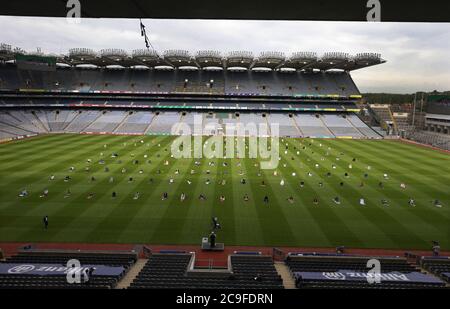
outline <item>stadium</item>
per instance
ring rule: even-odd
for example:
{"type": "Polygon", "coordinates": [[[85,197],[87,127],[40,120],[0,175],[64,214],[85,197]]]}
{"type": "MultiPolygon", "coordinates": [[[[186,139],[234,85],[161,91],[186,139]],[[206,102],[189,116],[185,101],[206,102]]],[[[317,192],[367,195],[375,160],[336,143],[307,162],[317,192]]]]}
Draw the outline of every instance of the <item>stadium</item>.
{"type": "Polygon", "coordinates": [[[89,288],[115,289],[178,288],[254,289],[381,288],[447,288],[450,281],[449,238],[450,201],[449,128],[449,96],[429,96],[426,112],[415,114],[416,108],[405,111],[388,104],[367,104],[352,77],[354,70],[367,70],[388,62],[378,53],[298,52],[288,54],[278,51],[263,52],[257,55],[247,51],[204,51],[168,50],[161,53],[148,49],[137,50],[73,48],[65,55],[53,55],[0,44],[0,213],[0,288],[89,288]],[[88,280],[67,279],[74,260],[79,262],[78,269],[88,280]],[[381,269],[375,276],[368,268],[375,258],[381,269]],[[413,124],[421,118],[422,129],[413,124]]]}

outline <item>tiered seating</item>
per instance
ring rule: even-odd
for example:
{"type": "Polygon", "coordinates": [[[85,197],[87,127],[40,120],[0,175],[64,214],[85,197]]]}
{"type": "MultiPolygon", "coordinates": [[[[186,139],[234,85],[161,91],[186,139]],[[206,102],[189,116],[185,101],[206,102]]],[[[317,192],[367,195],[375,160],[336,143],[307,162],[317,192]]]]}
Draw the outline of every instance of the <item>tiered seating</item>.
{"type": "Polygon", "coordinates": [[[268,131],[267,134],[263,134],[266,133],[260,130],[260,126],[261,124],[263,128],[265,124],[266,126],[269,131],[268,125],[266,118],[261,115],[263,114],[249,113],[240,113],[238,120],[241,133],[245,134],[245,136],[255,136],[254,133],[255,133],[260,137],[269,135],[270,132],[268,131]],[[247,130],[243,131],[244,129],[249,128],[254,124],[256,127],[257,132],[250,132],[247,130]]]}
{"type": "Polygon", "coordinates": [[[180,121],[180,114],[177,112],[163,112],[165,113],[161,113],[155,117],[147,133],[162,134],[170,134],[172,129],[173,125],[180,121]]]}
{"type": "Polygon", "coordinates": [[[435,147],[450,151],[450,135],[426,131],[411,131],[406,133],[406,138],[421,143],[427,144],[432,146],[435,147]]]}
{"type": "Polygon", "coordinates": [[[405,258],[377,258],[381,265],[380,270],[383,276],[380,283],[370,284],[365,276],[367,275],[370,269],[367,265],[368,260],[373,258],[354,256],[307,256],[289,255],[286,262],[296,280],[296,286],[299,288],[441,288],[445,286],[445,283],[435,277],[430,275],[422,274],[418,268],[409,264],[405,258]]]}
{"type": "Polygon", "coordinates": [[[428,271],[440,277],[445,281],[450,283],[450,258],[448,257],[423,257],[421,260],[421,266],[428,271]]]}
{"type": "Polygon", "coordinates": [[[87,127],[100,116],[101,112],[102,111],[90,110],[88,111],[80,111],[79,115],[75,118],[73,120],[67,127],[65,130],[67,132],[71,132],[78,133],[80,132],[87,127]]]}
{"type": "Polygon", "coordinates": [[[60,111],[56,111],[46,112],[47,116],[48,123],[49,129],[52,132],[63,132],[65,127],[78,115],[77,111],[69,110],[58,110],[60,111]]]}
{"type": "Polygon", "coordinates": [[[337,137],[352,137],[359,138],[363,136],[359,131],[355,129],[351,123],[345,118],[339,115],[325,114],[321,116],[323,121],[330,131],[337,137]]]}
{"type": "Polygon", "coordinates": [[[127,268],[136,262],[136,254],[132,253],[107,253],[101,252],[101,253],[77,251],[44,251],[41,250],[37,251],[21,252],[11,257],[7,258],[6,263],[43,263],[66,264],[69,259],[78,259],[81,264],[115,266],[123,266],[127,268]]]}
{"type": "MultiPolygon", "coordinates": [[[[301,135],[294,123],[294,122],[288,115],[282,114],[270,114],[268,118],[269,125],[270,124],[275,123],[279,125],[279,136],[296,137],[301,137],[301,135]]],[[[271,132],[272,135],[274,135],[274,132],[271,132]]]]}
{"type": "Polygon", "coordinates": [[[104,113],[83,131],[90,132],[113,132],[118,125],[123,121],[126,116],[126,113],[122,111],[113,111],[109,112],[105,111],[104,113]]]}
{"type": "Polygon", "coordinates": [[[7,258],[5,262],[0,263],[0,267],[6,267],[10,269],[21,269],[22,271],[3,271],[0,274],[0,289],[18,288],[23,289],[33,289],[37,288],[42,289],[48,288],[53,289],[62,289],[73,288],[78,289],[89,288],[87,289],[111,288],[115,287],[117,283],[124,275],[130,266],[136,262],[137,258],[136,254],[132,253],[109,253],[93,252],[71,251],[24,251],[14,256],[7,258]],[[80,261],[81,267],[96,267],[88,282],[76,283],[69,283],[67,280],[67,275],[65,271],[56,271],[57,268],[65,269],[67,262],[72,259],[76,259],[80,261]],[[29,271],[22,270],[27,267],[29,271]]]}
{"type": "Polygon", "coordinates": [[[380,136],[379,134],[375,132],[372,128],[368,127],[358,116],[353,114],[349,114],[348,116],[347,114],[347,120],[352,123],[352,125],[356,128],[363,134],[367,137],[370,138],[379,138],[380,136]]]}
{"type": "Polygon", "coordinates": [[[234,255],[230,257],[231,271],[223,270],[214,271],[202,270],[191,270],[190,267],[193,262],[193,254],[153,254],[141,272],[131,285],[131,288],[211,288],[216,289],[239,288],[245,288],[249,289],[254,288],[260,289],[269,288],[283,288],[281,277],[277,273],[270,257],[262,256],[242,256],[234,255]]]}
{"type": "Polygon", "coordinates": [[[297,114],[294,118],[298,126],[305,137],[334,137],[330,131],[326,129],[321,119],[314,114],[297,114]]]}
{"type": "Polygon", "coordinates": [[[125,122],[119,127],[116,130],[117,133],[137,133],[144,134],[145,131],[151,122],[154,116],[153,113],[149,112],[133,112],[133,113],[129,115],[125,122]]]}
{"type": "Polygon", "coordinates": [[[6,132],[14,133],[26,132],[28,133],[22,134],[16,134],[19,135],[24,135],[32,133],[40,133],[45,132],[43,128],[35,125],[35,119],[31,120],[21,111],[15,110],[11,110],[9,111],[5,111],[0,114],[0,122],[4,124],[8,127],[10,127],[10,130],[14,130],[13,132],[9,131],[6,132]],[[11,128],[16,128],[14,129],[11,128]]]}

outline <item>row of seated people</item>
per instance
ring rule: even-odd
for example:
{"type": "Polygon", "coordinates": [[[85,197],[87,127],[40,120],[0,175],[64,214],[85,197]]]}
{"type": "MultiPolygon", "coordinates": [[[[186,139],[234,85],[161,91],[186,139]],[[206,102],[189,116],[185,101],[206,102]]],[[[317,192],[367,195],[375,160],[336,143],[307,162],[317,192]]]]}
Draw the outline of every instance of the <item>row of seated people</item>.
{"type": "Polygon", "coordinates": [[[438,276],[444,280],[450,283],[450,257],[422,257],[420,261],[421,266],[428,271],[438,276]]]}
{"type": "Polygon", "coordinates": [[[113,252],[115,253],[103,252],[69,251],[25,250],[15,255],[8,257],[0,263],[0,289],[101,289],[113,289],[137,260],[137,255],[132,252],[113,252]],[[78,260],[82,268],[78,273],[74,273],[70,276],[73,280],[67,278],[70,271],[70,265],[68,268],[68,262],[74,259],[78,260]]]}
{"type": "Polygon", "coordinates": [[[446,283],[433,276],[422,273],[418,267],[410,264],[405,258],[396,257],[388,258],[379,258],[356,256],[343,256],[299,255],[293,254],[286,257],[286,263],[296,281],[296,287],[308,289],[323,288],[380,288],[384,289],[427,288],[444,288],[446,283]],[[374,269],[372,264],[368,267],[368,261],[372,259],[377,259],[380,263],[380,269],[379,282],[374,283],[372,279],[377,278],[371,270],[374,269]]]}
{"type": "Polygon", "coordinates": [[[174,253],[176,254],[155,253],[150,258],[130,287],[131,288],[208,288],[227,289],[231,288],[242,289],[246,288],[255,289],[278,289],[283,288],[282,280],[275,268],[271,256],[252,256],[230,255],[229,262],[231,269],[225,269],[213,271],[208,270],[190,269],[195,257],[192,253],[174,253]]]}

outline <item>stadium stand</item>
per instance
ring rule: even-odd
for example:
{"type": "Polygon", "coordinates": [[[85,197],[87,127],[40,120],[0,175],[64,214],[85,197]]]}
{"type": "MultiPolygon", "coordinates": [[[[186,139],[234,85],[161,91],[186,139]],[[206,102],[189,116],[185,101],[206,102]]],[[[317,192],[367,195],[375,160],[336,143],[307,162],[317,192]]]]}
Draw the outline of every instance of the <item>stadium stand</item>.
{"type": "Polygon", "coordinates": [[[387,289],[410,288],[444,288],[446,283],[433,276],[421,272],[419,268],[408,263],[406,258],[392,257],[372,257],[350,256],[327,256],[298,254],[291,254],[287,257],[286,262],[296,280],[296,287],[310,289],[319,288],[383,288],[387,289]],[[380,262],[380,282],[376,284],[368,282],[367,278],[368,274],[368,269],[367,265],[368,261],[375,258],[380,262]]]}
{"type": "Polygon", "coordinates": [[[121,111],[113,111],[109,112],[107,111],[103,111],[102,115],[93,122],[92,124],[87,127],[84,131],[89,132],[114,132],[115,130],[125,118],[126,116],[125,112],[121,111]]]}
{"type": "Polygon", "coordinates": [[[342,116],[334,115],[327,115],[325,114],[321,116],[324,123],[333,134],[337,137],[352,137],[359,138],[363,136],[347,119],[342,116]]]}
{"type": "Polygon", "coordinates": [[[411,130],[405,132],[405,138],[420,143],[429,145],[441,149],[450,151],[450,135],[420,130],[411,130]]]}
{"type": "Polygon", "coordinates": [[[331,131],[327,128],[322,120],[318,114],[299,114],[294,117],[297,125],[304,137],[334,137],[331,131]]]}
{"type": "Polygon", "coordinates": [[[27,251],[25,250],[13,256],[9,257],[3,262],[0,263],[0,289],[12,289],[10,288],[31,289],[37,288],[44,289],[110,289],[115,287],[119,281],[136,261],[137,257],[135,253],[127,252],[94,252],[72,251],[35,250],[27,251]],[[86,269],[92,269],[92,273],[87,282],[82,275],[80,282],[70,283],[67,278],[67,273],[68,269],[67,264],[71,259],[76,259],[80,262],[80,266],[86,269]]]}
{"type": "Polygon", "coordinates": [[[68,125],[65,129],[66,132],[73,133],[77,133],[81,132],[91,125],[91,124],[99,118],[103,114],[99,111],[91,110],[84,110],[86,111],[79,110],[78,114],[68,125]]]}
{"type": "Polygon", "coordinates": [[[276,271],[271,257],[265,256],[247,256],[231,255],[229,258],[229,269],[212,271],[194,269],[193,266],[195,255],[190,253],[169,254],[161,253],[155,253],[150,258],[138,276],[131,285],[131,288],[198,288],[221,289],[235,288],[240,289],[278,289],[283,287],[281,278],[276,271]]]}
{"type": "Polygon", "coordinates": [[[151,112],[136,112],[130,111],[129,114],[123,122],[114,132],[119,133],[144,134],[150,123],[151,123],[154,116],[151,112]]]}
{"type": "Polygon", "coordinates": [[[421,266],[428,271],[438,276],[445,281],[450,283],[450,258],[448,257],[422,257],[420,261],[421,266]]]}

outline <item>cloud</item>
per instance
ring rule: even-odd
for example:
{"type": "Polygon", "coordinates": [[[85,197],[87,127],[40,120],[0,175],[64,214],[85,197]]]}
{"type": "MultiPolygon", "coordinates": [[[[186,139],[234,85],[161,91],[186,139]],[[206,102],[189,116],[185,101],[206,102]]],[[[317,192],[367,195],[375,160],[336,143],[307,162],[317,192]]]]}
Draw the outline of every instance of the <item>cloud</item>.
{"type": "MultiPolygon", "coordinates": [[[[387,91],[400,93],[424,90],[450,90],[450,59],[447,54],[450,47],[450,23],[379,23],[345,22],[289,21],[195,20],[180,20],[146,19],[145,23],[152,43],[158,51],[170,49],[185,49],[193,53],[198,50],[213,49],[226,53],[233,50],[250,50],[256,55],[263,51],[283,51],[287,55],[296,51],[314,51],[320,54],[329,51],[341,51],[353,54],[361,52],[379,52],[388,62],[382,65],[355,71],[351,74],[362,92],[387,91]]],[[[85,47],[97,50],[105,48],[120,48],[130,51],[144,47],[144,43],[140,35],[138,20],[122,19],[83,19],[80,24],[70,24],[64,18],[0,17],[0,26],[3,42],[29,50],[34,50],[39,46],[44,52],[64,54],[72,47],[85,47]]]]}

